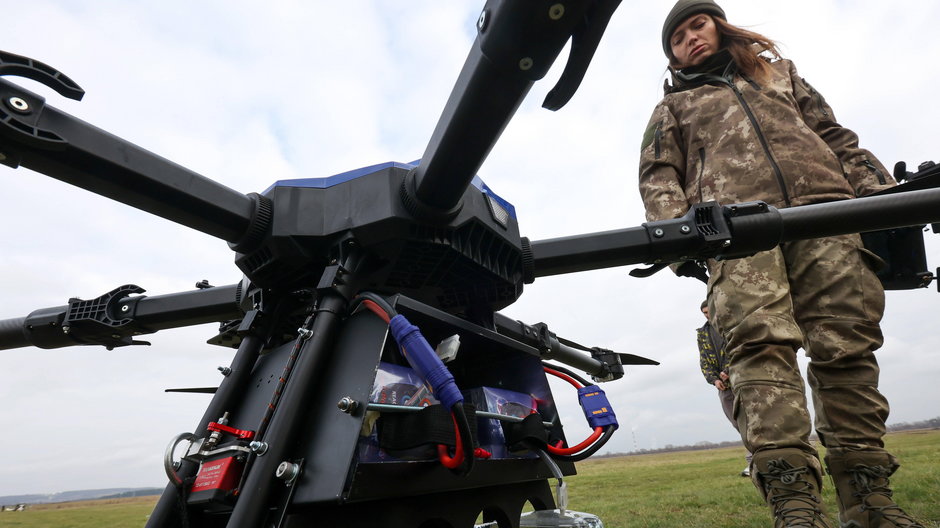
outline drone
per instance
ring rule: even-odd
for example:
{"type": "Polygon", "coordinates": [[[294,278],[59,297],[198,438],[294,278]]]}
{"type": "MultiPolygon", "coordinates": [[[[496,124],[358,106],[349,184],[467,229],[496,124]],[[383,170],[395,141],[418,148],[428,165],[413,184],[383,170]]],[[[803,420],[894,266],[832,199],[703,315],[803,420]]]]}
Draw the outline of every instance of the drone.
{"type": "MultiPolygon", "coordinates": [[[[572,514],[553,497],[550,482],[575,473],[575,463],[596,453],[618,429],[617,419],[599,384],[619,380],[628,367],[657,364],[647,358],[579,344],[554,334],[545,323],[523,323],[499,313],[520,298],[524,287],[542,277],[636,264],[648,264],[647,275],[671,263],[751,255],[785,241],[858,232],[881,232],[885,252],[906,254],[882,279],[900,288],[922,287],[933,279],[914,240],[897,241],[940,219],[940,195],[932,167],[923,167],[907,183],[879,196],[778,210],[764,203],[696,204],[685,217],[616,230],[541,240],[521,236],[515,208],[476,174],[533,84],[543,78],[567,43],[572,45],[563,73],[542,104],[553,111],[563,107],[577,91],[619,1],[517,2],[488,1],[476,22],[477,36],[421,159],[370,165],[328,177],[278,181],[261,192],[242,194],[47,105],[42,96],[0,77],[0,165],[28,168],[226,242],[244,279],[229,285],[200,284],[194,291],[147,296],[138,284],[122,284],[92,299],[71,298],[66,305],[39,309],[22,317],[0,321],[0,347],[134,346],[151,333],[198,324],[219,323],[219,331],[209,342],[236,351],[218,387],[188,389],[213,395],[195,428],[169,439],[164,461],[168,482],[147,526],[297,526],[304,525],[468,528],[481,516],[490,527],[538,526],[536,516],[521,513],[525,503],[559,519],[572,514]],[[576,388],[592,434],[580,443],[566,438],[547,376],[558,377],[576,388]]],[[[30,78],[68,98],[81,99],[83,89],[61,71],[31,58],[0,51],[0,75],[30,78]]]]}

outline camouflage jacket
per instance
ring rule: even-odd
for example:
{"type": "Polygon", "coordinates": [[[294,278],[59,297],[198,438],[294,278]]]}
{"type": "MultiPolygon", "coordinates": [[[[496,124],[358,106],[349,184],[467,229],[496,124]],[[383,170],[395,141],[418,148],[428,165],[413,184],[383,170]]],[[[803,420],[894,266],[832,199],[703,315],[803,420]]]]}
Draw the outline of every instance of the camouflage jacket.
{"type": "Polygon", "coordinates": [[[770,63],[772,74],[762,85],[737,73],[729,53],[721,52],[727,58],[721,68],[704,73],[676,74],[676,84],[655,108],[642,142],[639,185],[649,221],[681,217],[691,204],[713,200],[723,204],[760,200],[779,208],[853,198],[895,185],[894,179],[870,152],[859,147],[857,134],[839,124],[822,96],[800,77],[791,61],[781,60],[770,63]]]}
{"type": "Polygon", "coordinates": [[[707,382],[712,385],[719,379],[721,372],[728,372],[728,359],[726,355],[726,343],[724,339],[710,323],[706,322],[705,325],[697,329],[697,341],[700,358],[700,368],[707,382]]]}

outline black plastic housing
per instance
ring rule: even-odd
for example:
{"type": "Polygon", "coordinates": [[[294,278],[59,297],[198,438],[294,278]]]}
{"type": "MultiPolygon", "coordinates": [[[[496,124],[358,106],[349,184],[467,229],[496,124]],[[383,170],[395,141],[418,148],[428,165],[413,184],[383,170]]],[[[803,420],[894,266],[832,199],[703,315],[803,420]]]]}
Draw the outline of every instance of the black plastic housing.
{"type": "MultiPolygon", "coordinates": [[[[469,185],[464,193],[460,212],[446,224],[416,222],[399,199],[402,183],[412,167],[403,164],[387,163],[348,179],[341,176],[325,179],[280,182],[263,193],[274,204],[270,233],[256,250],[236,255],[236,265],[258,286],[281,290],[311,283],[336,256],[332,251],[342,243],[353,244],[368,253],[375,264],[362,288],[377,291],[397,292],[452,313],[462,313],[471,308],[485,307],[494,311],[509,305],[521,295],[523,284],[521,239],[514,214],[496,216],[491,207],[500,201],[484,186],[469,185]]],[[[511,213],[511,205],[498,205],[511,213]]]]}

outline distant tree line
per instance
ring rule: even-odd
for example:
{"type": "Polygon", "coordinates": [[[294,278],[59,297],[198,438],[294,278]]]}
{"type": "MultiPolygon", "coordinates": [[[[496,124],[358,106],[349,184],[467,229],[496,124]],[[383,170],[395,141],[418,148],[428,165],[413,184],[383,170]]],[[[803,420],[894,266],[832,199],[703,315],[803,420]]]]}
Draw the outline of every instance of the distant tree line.
{"type": "MultiPolygon", "coordinates": [[[[666,444],[663,448],[649,449],[642,449],[626,452],[607,453],[600,455],[595,455],[591,458],[597,458],[616,457],[629,455],[646,454],[686,451],[706,450],[719,448],[743,446],[741,440],[735,441],[725,441],[717,443],[706,441],[699,442],[693,445],[680,445],[666,444]]],[[[940,416],[929,419],[913,422],[902,422],[888,425],[886,429],[890,432],[917,430],[940,429],[940,416]]],[[[817,441],[815,434],[811,436],[811,440],[817,441]]]]}
{"type": "Polygon", "coordinates": [[[914,422],[902,422],[895,424],[887,425],[888,432],[929,429],[940,429],[940,416],[926,420],[914,422]]]}

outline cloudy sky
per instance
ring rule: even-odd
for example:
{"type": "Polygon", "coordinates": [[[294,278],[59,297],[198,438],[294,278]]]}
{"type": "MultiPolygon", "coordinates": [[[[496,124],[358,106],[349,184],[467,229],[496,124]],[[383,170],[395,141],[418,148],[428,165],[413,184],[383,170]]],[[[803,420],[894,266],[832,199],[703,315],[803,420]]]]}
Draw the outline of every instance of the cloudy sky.
{"type": "MultiPolygon", "coordinates": [[[[85,100],[76,104],[26,80],[22,84],[46,96],[50,104],[239,191],[260,192],[275,180],[325,176],[385,161],[406,162],[420,157],[470,46],[482,2],[399,1],[153,2],[34,0],[15,4],[15,17],[8,13],[0,49],[36,58],[63,71],[87,90],[85,100]]],[[[0,422],[5,435],[0,457],[0,495],[125,486],[163,486],[163,450],[172,436],[195,427],[209,396],[163,393],[165,387],[215,385],[232,352],[203,344],[217,329],[209,325],[149,335],[153,346],[106,350],[100,347],[0,351],[0,422]]],[[[639,142],[650,112],[660,97],[665,68],[658,31],[672,1],[624,2],[613,19],[581,89],[568,106],[552,114],[539,104],[560,73],[562,60],[532,92],[479,172],[488,185],[516,206],[522,234],[534,240],[635,226],[644,220],[636,186],[639,142]]],[[[0,166],[0,185],[6,200],[0,211],[0,269],[4,297],[0,319],[25,316],[34,309],[65,304],[69,297],[93,298],[122,284],[135,283],[154,295],[190,290],[199,279],[226,285],[241,279],[223,242],[33,172],[0,166]]],[[[853,128],[886,165],[940,158],[936,141],[940,110],[934,96],[940,73],[932,60],[940,55],[940,41],[933,37],[940,4],[931,1],[809,0],[774,2],[723,0],[730,20],[775,38],[802,73],[829,101],[843,125],[853,128]]],[[[645,281],[628,276],[626,268],[538,279],[505,314],[527,322],[546,321],[557,334],[579,342],[655,358],[662,366],[632,368],[624,379],[605,386],[622,427],[608,446],[613,452],[736,438],[721,413],[715,392],[699,374],[694,337],[704,285],[664,273],[645,281]]],[[[892,402],[891,424],[940,415],[940,338],[935,329],[939,295],[932,290],[889,292],[882,365],[882,389],[892,402]]],[[[579,439],[588,432],[571,391],[557,388],[569,439],[579,439]]],[[[928,239],[931,265],[940,265],[940,245],[928,239]]]]}

